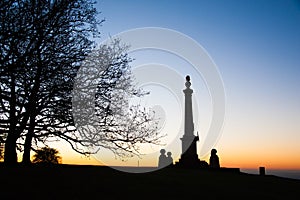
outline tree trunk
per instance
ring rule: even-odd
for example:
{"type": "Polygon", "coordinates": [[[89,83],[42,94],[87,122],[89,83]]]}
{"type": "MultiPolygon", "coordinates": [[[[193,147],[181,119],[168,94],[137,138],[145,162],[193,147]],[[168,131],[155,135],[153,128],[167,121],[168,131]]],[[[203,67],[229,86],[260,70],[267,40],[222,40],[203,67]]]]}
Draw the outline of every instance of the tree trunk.
{"type": "Polygon", "coordinates": [[[12,70],[10,73],[11,79],[11,86],[10,109],[9,115],[10,119],[9,129],[5,145],[4,159],[4,163],[8,165],[16,165],[17,163],[16,141],[17,140],[16,133],[16,126],[17,122],[16,117],[16,90],[15,75],[12,70]]]}
{"type": "Polygon", "coordinates": [[[13,134],[14,133],[11,133],[7,135],[6,143],[5,144],[4,159],[4,163],[7,165],[16,165],[17,163],[17,159],[16,144],[16,140],[13,134]]]}
{"type": "MultiPolygon", "coordinates": [[[[26,109],[30,112],[29,127],[28,132],[27,132],[25,141],[24,146],[24,151],[22,160],[22,164],[28,165],[31,164],[30,155],[31,150],[32,140],[34,136],[34,132],[36,124],[35,120],[37,115],[36,113],[37,113],[36,101],[37,101],[36,97],[39,90],[40,84],[41,68],[43,67],[39,67],[37,72],[37,76],[35,82],[35,84],[32,91],[28,108],[26,109]]],[[[40,59],[40,55],[38,52],[39,57],[40,59]]]]}
{"type": "Polygon", "coordinates": [[[31,150],[32,141],[34,134],[35,120],[35,116],[33,113],[32,116],[30,118],[30,126],[28,131],[26,135],[25,143],[24,144],[24,151],[22,160],[22,164],[28,165],[31,164],[30,154],[31,150]]]}
{"type": "Polygon", "coordinates": [[[33,137],[32,133],[28,132],[26,135],[26,137],[24,145],[24,151],[22,159],[22,164],[28,165],[31,164],[30,154],[31,150],[32,139],[33,137]]]}

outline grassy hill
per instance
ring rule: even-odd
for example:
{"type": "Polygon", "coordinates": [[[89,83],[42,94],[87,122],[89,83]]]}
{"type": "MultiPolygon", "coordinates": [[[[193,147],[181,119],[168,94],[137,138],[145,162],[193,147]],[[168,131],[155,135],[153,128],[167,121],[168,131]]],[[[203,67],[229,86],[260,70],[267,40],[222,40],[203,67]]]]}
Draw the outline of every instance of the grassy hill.
{"type": "Polygon", "coordinates": [[[0,199],[18,199],[22,198],[31,199],[134,199],[160,199],[164,198],[171,199],[184,199],[193,197],[196,199],[218,199],[222,198],[239,199],[293,199],[300,196],[300,180],[277,177],[268,175],[264,176],[242,173],[223,172],[202,170],[194,170],[167,168],[153,172],[143,173],[127,173],[115,170],[109,167],[95,166],[67,165],[59,165],[55,166],[38,166],[26,167],[22,166],[10,167],[0,166],[0,199]]]}

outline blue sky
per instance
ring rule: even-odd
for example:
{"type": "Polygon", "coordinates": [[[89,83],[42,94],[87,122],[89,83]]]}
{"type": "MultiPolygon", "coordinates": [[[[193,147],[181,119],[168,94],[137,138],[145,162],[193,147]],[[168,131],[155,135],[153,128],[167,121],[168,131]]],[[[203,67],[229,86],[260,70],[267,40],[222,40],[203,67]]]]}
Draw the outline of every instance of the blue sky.
{"type": "Polygon", "coordinates": [[[246,89],[255,89],[255,93],[260,96],[270,92],[281,99],[281,96],[290,96],[289,99],[295,99],[300,100],[299,92],[300,56],[300,3],[296,1],[278,1],[274,0],[270,1],[174,1],[167,0],[159,1],[124,1],[104,0],[98,2],[99,9],[102,13],[98,16],[106,19],[102,27],[102,38],[130,29],[150,26],[168,28],[181,32],[191,37],[203,46],[217,64],[227,86],[232,85],[235,89],[243,91],[246,89]],[[235,85],[238,80],[240,87],[235,85]]]}
{"type": "MultiPolygon", "coordinates": [[[[255,167],[262,165],[273,167],[300,168],[300,70],[300,1],[278,0],[261,0],[237,1],[227,0],[211,1],[173,0],[147,1],[103,0],[97,2],[97,8],[100,13],[98,18],[106,20],[100,28],[102,36],[100,40],[105,40],[110,36],[130,29],[146,27],[159,27],[171,29],[182,33],[197,41],[207,52],[216,64],[223,80],[226,94],[226,116],[222,136],[216,146],[224,164],[230,166],[255,167]],[[248,161],[242,159],[248,157],[248,161]]],[[[139,54],[135,59],[139,60],[139,54]]]]}

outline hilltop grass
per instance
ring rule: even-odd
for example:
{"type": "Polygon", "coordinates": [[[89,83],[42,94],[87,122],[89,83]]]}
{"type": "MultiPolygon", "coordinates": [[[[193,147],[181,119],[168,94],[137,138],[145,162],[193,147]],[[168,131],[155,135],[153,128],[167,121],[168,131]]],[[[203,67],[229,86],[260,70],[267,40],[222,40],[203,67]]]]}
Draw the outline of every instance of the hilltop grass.
{"type": "Polygon", "coordinates": [[[28,167],[22,166],[10,167],[0,166],[1,188],[0,199],[16,199],[20,198],[33,199],[101,199],[122,199],[143,199],[180,198],[182,199],[194,197],[198,199],[203,197],[213,199],[225,198],[236,199],[291,199],[296,196],[300,196],[300,181],[298,180],[279,177],[271,175],[262,176],[244,173],[221,172],[215,171],[168,168],[146,173],[129,173],[118,171],[109,167],[101,166],[61,165],[45,166],[32,165],[28,167]]]}

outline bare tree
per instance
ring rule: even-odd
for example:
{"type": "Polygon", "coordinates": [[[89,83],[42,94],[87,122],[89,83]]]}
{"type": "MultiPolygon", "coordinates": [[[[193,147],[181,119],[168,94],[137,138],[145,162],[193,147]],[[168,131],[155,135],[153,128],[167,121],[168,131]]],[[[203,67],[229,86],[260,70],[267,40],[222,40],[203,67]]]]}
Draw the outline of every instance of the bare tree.
{"type": "MultiPolygon", "coordinates": [[[[136,155],[140,155],[140,144],[150,143],[159,145],[161,138],[166,136],[158,132],[158,125],[159,119],[155,118],[155,113],[149,109],[143,107],[134,101],[148,94],[148,93],[137,87],[129,65],[132,59],[128,57],[127,52],[128,46],[122,44],[119,39],[113,39],[110,43],[102,45],[96,50],[91,53],[82,64],[75,80],[73,95],[73,112],[75,124],[79,135],[77,138],[81,138],[82,142],[77,144],[81,144],[91,150],[91,152],[97,152],[100,146],[110,150],[118,156],[123,157],[136,155]]],[[[78,146],[74,149],[79,150],[78,146]]]]}
{"type": "Polygon", "coordinates": [[[79,67],[79,62],[83,60],[93,47],[93,42],[89,39],[92,34],[99,34],[96,26],[102,22],[97,21],[95,17],[97,13],[93,6],[93,2],[89,0],[54,1],[50,0],[23,0],[19,1],[13,0],[4,0],[0,2],[0,24],[1,28],[0,37],[0,49],[1,53],[0,58],[0,78],[1,80],[0,91],[1,100],[0,105],[0,124],[1,132],[5,132],[7,136],[5,143],[5,162],[12,164],[17,162],[16,150],[18,138],[25,139],[25,143],[19,143],[24,146],[24,154],[23,159],[30,162],[30,156],[31,142],[34,137],[34,131],[39,119],[39,113],[46,111],[43,108],[52,106],[53,112],[59,118],[64,117],[56,113],[57,109],[53,107],[56,101],[61,107],[65,100],[59,100],[70,93],[72,88],[72,82],[79,67]]]}
{"type": "Polygon", "coordinates": [[[121,43],[120,39],[114,39],[110,43],[100,46],[92,51],[82,63],[72,86],[68,86],[73,88],[72,92],[60,94],[59,99],[57,96],[55,101],[49,101],[46,107],[44,104],[36,118],[33,137],[36,149],[41,144],[45,144],[49,141],[60,139],[67,141],[76,152],[86,155],[97,153],[100,148],[105,148],[111,150],[115,155],[123,158],[135,155],[140,155],[139,145],[145,143],[160,144],[160,139],[165,136],[159,133],[157,127],[159,119],[155,118],[155,113],[151,110],[134,103],[130,103],[131,99],[144,97],[148,93],[137,87],[129,65],[132,60],[127,54],[127,46],[121,43]]]}
{"type": "Polygon", "coordinates": [[[13,164],[17,162],[16,148],[23,151],[23,163],[30,163],[30,151],[49,141],[60,139],[67,141],[76,152],[87,155],[97,152],[100,147],[108,148],[118,156],[139,155],[139,143],[151,143],[158,144],[161,137],[157,132],[153,113],[137,105],[129,105],[130,98],[144,96],[144,92],[136,88],[129,64],[131,60],[126,53],[126,46],[121,45],[117,39],[109,45],[103,45],[93,51],[93,42],[89,39],[93,35],[99,34],[97,27],[103,21],[97,21],[95,17],[97,13],[90,0],[53,1],[49,0],[25,0],[21,1],[5,0],[0,2],[0,24],[1,28],[0,37],[0,67],[0,132],[6,134],[4,163],[13,164]],[[93,101],[81,101],[91,97],[93,101]],[[87,83],[93,84],[85,88],[87,83]],[[90,74],[97,75],[91,78],[90,74]]]}

